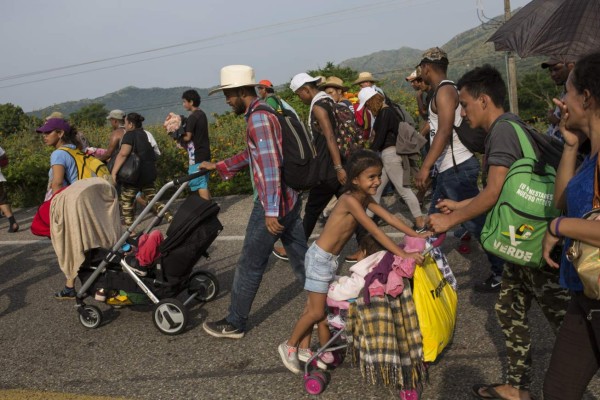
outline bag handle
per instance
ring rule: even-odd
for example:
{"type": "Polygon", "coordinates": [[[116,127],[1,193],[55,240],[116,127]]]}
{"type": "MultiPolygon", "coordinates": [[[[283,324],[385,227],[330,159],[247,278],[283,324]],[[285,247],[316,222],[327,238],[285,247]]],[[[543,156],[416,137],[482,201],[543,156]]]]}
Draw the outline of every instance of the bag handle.
{"type": "Polygon", "coordinates": [[[600,189],[599,185],[600,173],[600,156],[598,156],[598,160],[597,160],[594,178],[594,189],[593,206],[592,204],[593,209],[600,208],[600,189]]]}

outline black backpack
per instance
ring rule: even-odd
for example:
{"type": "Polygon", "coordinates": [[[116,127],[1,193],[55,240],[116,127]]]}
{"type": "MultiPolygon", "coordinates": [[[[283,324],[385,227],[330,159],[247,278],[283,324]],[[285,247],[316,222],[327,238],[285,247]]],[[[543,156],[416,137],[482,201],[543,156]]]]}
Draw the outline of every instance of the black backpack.
{"type": "MultiPolygon", "coordinates": [[[[485,150],[485,139],[486,133],[484,129],[480,128],[471,128],[467,121],[463,118],[461,123],[458,127],[455,124],[454,128],[461,142],[470,152],[475,153],[483,154],[485,150]]],[[[458,90],[453,82],[449,81],[443,82],[436,88],[432,97],[432,101],[434,100],[440,87],[447,85],[452,85],[458,90]]],[[[450,140],[451,148],[454,141],[450,140]]],[[[453,148],[451,150],[453,153],[453,148]]]]}
{"type": "Polygon", "coordinates": [[[290,109],[284,106],[283,102],[282,101],[278,96],[274,95],[273,95],[268,96],[272,98],[277,102],[278,106],[281,111],[282,112],[278,114],[283,114],[284,116],[292,118],[296,120],[298,120],[298,118],[296,114],[290,109]]]}
{"type": "Polygon", "coordinates": [[[303,191],[308,190],[317,185],[319,181],[319,177],[317,153],[312,140],[305,127],[295,116],[283,115],[279,113],[269,106],[265,105],[259,105],[252,110],[251,113],[258,111],[266,111],[276,116],[281,126],[282,136],[282,156],[283,160],[281,170],[283,181],[288,187],[298,191],[303,191]]]}
{"type": "Polygon", "coordinates": [[[406,122],[412,126],[413,128],[417,129],[417,125],[414,119],[410,114],[404,107],[399,104],[394,102],[386,95],[384,95],[385,102],[396,114],[400,118],[400,122],[406,122]]]}

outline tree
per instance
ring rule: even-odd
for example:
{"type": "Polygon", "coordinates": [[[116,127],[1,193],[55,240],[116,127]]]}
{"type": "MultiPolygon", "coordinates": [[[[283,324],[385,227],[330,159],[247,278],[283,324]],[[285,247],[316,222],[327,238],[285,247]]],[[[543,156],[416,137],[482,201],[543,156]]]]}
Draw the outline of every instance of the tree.
{"type": "Polygon", "coordinates": [[[520,116],[525,120],[531,121],[540,120],[545,120],[548,110],[555,108],[551,99],[560,95],[561,88],[556,86],[546,71],[537,72],[525,75],[521,78],[518,87],[519,111],[520,116]]]}
{"type": "Polygon", "coordinates": [[[108,110],[105,109],[104,104],[98,103],[93,103],[83,107],[77,111],[70,114],[69,119],[76,125],[88,124],[99,127],[106,125],[106,117],[108,114],[108,110]]]}
{"type": "Polygon", "coordinates": [[[26,126],[28,118],[25,114],[21,107],[14,105],[10,103],[0,105],[0,134],[9,135],[20,131],[26,126]]]}

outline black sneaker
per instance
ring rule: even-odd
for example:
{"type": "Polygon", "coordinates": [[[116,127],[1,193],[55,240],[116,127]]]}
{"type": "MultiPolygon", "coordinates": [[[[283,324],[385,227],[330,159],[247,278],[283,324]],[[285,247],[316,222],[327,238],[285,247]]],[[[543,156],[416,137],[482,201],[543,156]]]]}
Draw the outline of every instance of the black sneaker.
{"type": "Polygon", "coordinates": [[[231,324],[225,319],[213,322],[203,322],[203,329],[209,334],[215,337],[222,338],[242,339],[245,333],[242,330],[237,328],[231,324]]]}
{"type": "Polygon", "coordinates": [[[55,299],[63,300],[64,299],[75,299],[76,295],[76,292],[74,288],[70,288],[65,286],[61,291],[55,293],[54,296],[55,299]]]}
{"type": "Polygon", "coordinates": [[[473,287],[476,292],[486,293],[499,292],[501,288],[501,284],[502,278],[498,275],[493,274],[488,278],[484,282],[478,283],[473,287]]]}

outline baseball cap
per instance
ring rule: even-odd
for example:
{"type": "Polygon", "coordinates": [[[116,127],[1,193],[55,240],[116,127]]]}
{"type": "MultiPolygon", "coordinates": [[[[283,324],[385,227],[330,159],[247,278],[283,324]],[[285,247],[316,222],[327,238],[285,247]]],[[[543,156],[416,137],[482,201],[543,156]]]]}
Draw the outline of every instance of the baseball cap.
{"type": "Polygon", "coordinates": [[[117,109],[111,111],[110,112],[106,118],[107,120],[114,119],[118,120],[122,120],[124,119],[126,114],[125,113],[124,111],[117,109]]]}
{"type": "Polygon", "coordinates": [[[368,100],[374,96],[379,93],[372,87],[366,87],[361,89],[358,95],[359,102],[359,106],[357,107],[357,111],[358,111],[362,110],[368,100]]]}
{"type": "Polygon", "coordinates": [[[40,127],[36,129],[36,133],[47,133],[51,132],[55,130],[61,130],[65,132],[69,132],[71,130],[71,126],[62,118],[50,118],[40,127]]]}
{"type": "Polygon", "coordinates": [[[271,81],[267,80],[261,80],[260,82],[259,80],[258,86],[264,86],[268,88],[273,88],[273,85],[271,81]]]}
{"type": "Polygon", "coordinates": [[[292,78],[290,85],[290,89],[294,92],[295,92],[304,85],[308,83],[320,81],[320,78],[316,78],[311,76],[306,73],[299,73],[292,78]]]}
{"type": "Polygon", "coordinates": [[[422,55],[422,59],[419,64],[420,65],[424,63],[429,63],[445,65],[449,64],[448,56],[445,51],[438,47],[434,47],[425,51],[422,55]]]}
{"type": "Polygon", "coordinates": [[[558,64],[561,63],[567,64],[572,62],[574,61],[553,56],[541,64],[542,69],[546,69],[558,64]]]}

